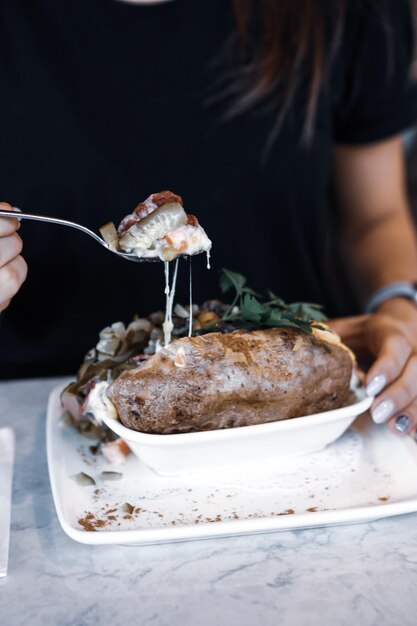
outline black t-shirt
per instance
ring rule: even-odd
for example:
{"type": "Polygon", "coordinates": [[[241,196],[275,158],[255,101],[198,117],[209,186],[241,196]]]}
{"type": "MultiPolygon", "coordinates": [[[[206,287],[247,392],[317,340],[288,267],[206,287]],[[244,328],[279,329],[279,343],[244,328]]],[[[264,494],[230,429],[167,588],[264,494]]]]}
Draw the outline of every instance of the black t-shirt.
{"type": "MultiPolygon", "coordinates": [[[[176,0],[158,5],[142,6],[107,0],[1,0],[0,5],[0,198],[24,210],[75,220],[95,230],[109,220],[116,222],[152,192],[169,189],[183,197],[186,210],[197,215],[213,242],[212,271],[206,271],[204,257],[194,258],[194,302],[218,296],[218,269],[225,266],[245,274],[250,285],[259,292],[269,287],[285,299],[325,303],[330,314],[338,310],[334,288],[323,269],[326,246],[325,224],[329,201],[330,155],[333,142],[366,143],[394,135],[415,120],[415,96],[406,84],[411,54],[411,29],[406,0],[383,2],[389,29],[364,1],[351,2],[343,41],[332,67],[328,88],[320,97],[313,139],[308,147],[299,140],[306,106],[300,92],[269,153],[264,150],[275,119],[275,111],[261,108],[228,120],[225,100],[218,97],[224,85],[221,49],[233,29],[232,3],[227,0],[176,0]]],[[[0,317],[0,378],[72,373],[88,349],[96,343],[98,330],[116,320],[130,321],[134,313],[145,315],[164,306],[163,264],[134,264],[118,259],[77,231],[25,221],[20,228],[30,275],[8,309],[0,317]]],[[[181,262],[177,300],[188,302],[188,265],[181,262]]]]}

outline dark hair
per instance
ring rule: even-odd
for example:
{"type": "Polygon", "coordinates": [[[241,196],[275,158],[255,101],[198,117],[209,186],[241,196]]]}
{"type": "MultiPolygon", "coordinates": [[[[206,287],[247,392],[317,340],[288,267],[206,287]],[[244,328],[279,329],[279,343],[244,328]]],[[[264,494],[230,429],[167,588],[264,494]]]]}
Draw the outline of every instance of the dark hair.
{"type": "MultiPolygon", "coordinates": [[[[308,140],[312,135],[319,96],[335,53],[339,46],[344,30],[348,0],[233,0],[237,32],[237,48],[239,56],[239,68],[229,92],[236,96],[229,112],[234,115],[248,110],[262,102],[271,101],[277,110],[276,122],[272,134],[273,140],[283,122],[297,90],[302,86],[306,93],[303,138],[308,140]]],[[[359,0],[364,4],[371,5],[380,15],[384,24],[384,18],[380,0],[359,0]]],[[[417,0],[410,0],[410,5],[416,6],[417,0]]],[[[388,32],[389,23],[385,22],[388,32]]]]}

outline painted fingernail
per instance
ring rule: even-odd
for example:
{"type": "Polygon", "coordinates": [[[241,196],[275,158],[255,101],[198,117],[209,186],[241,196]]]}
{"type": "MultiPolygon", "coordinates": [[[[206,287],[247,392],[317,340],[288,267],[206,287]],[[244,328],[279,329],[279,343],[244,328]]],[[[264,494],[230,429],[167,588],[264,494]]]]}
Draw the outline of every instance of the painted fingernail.
{"type": "Polygon", "coordinates": [[[380,424],[386,422],[390,418],[394,411],[394,403],[389,399],[382,402],[375,407],[371,412],[374,423],[380,424]]]}
{"type": "Polygon", "coordinates": [[[366,388],[366,392],[368,396],[375,396],[382,391],[385,386],[386,386],[387,382],[386,375],[381,374],[374,377],[369,383],[366,388]]]}
{"type": "Polygon", "coordinates": [[[407,415],[403,414],[396,418],[394,425],[396,429],[397,430],[401,433],[402,433],[406,432],[410,425],[410,419],[407,415]]]}
{"type": "MultiPolygon", "coordinates": [[[[20,212],[21,214],[22,210],[16,207],[12,207],[12,210],[15,212],[20,212]]],[[[17,219],[19,223],[21,222],[21,218],[17,218],[17,219]]]]}

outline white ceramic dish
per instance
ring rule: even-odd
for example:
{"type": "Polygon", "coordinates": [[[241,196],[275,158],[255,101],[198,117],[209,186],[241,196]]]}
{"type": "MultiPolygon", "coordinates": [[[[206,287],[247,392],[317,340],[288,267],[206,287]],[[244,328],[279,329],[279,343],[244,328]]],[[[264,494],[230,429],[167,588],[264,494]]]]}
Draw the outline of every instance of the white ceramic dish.
{"type": "Polygon", "coordinates": [[[357,400],[354,404],[334,410],[288,420],[249,426],[201,432],[166,435],[149,434],[140,432],[127,428],[118,421],[108,417],[102,417],[105,424],[115,433],[124,439],[135,454],[158,474],[165,476],[173,476],[191,472],[203,472],[211,470],[214,466],[220,468],[243,466],[267,462],[276,458],[286,458],[308,454],[320,450],[343,434],[357,416],[363,413],[371,406],[373,398],[367,397],[363,389],[359,389],[355,392],[357,400]]]}
{"type": "Polygon", "coordinates": [[[349,430],[335,442],[318,453],[256,466],[169,478],[158,476],[132,454],[124,466],[118,467],[108,465],[100,455],[94,456],[88,448],[93,442],[64,424],[59,399],[60,388],[56,388],[50,396],[47,419],[47,454],[52,491],[59,520],[65,532],[76,541],[88,544],[127,544],[140,545],[340,524],[370,521],[389,516],[417,511],[417,445],[408,437],[396,437],[384,426],[377,426],[366,416],[359,418],[349,430]],[[97,485],[82,487],[70,477],[83,471],[94,478],[97,485]],[[102,479],[101,471],[120,471],[122,478],[114,483],[102,479]],[[126,501],[135,508],[131,515],[122,509],[126,501]],[[85,525],[90,520],[93,532],[86,532],[85,525]]]}

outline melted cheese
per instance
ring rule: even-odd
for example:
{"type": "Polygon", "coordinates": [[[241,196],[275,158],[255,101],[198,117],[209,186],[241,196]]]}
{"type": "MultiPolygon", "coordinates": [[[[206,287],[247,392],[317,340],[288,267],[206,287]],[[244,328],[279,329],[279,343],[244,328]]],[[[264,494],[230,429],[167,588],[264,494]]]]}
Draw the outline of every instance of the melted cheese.
{"type": "Polygon", "coordinates": [[[339,335],[332,331],[324,324],[320,321],[320,325],[325,327],[325,331],[312,325],[312,330],[314,335],[320,339],[327,342],[338,346],[342,348],[348,352],[354,364],[356,362],[356,358],[354,354],[350,349],[350,348],[343,343],[339,335]]]}
{"type": "Polygon", "coordinates": [[[179,255],[186,256],[191,256],[205,252],[207,256],[207,267],[210,268],[210,251],[212,243],[203,229],[200,225],[181,224],[176,228],[164,232],[164,224],[159,224],[155,225],[151,223],[149,227],[149,232],[142,226],[139,232],[139,227],[143,222],[143,220],[130,228],[120,241],[120,245],[121,249],[134,254],[141,258],[159,258],[163,261],[167,262],[176,259],[179,255]]]}
{"type": "Polygon", "coordinates": [[[190,337],[192,336],[193,318],[193,313],[192,306],[193,308],[192,295],[192,260],[190,256],[189,263],[189,325],[188,336],[190,337]]]}
{"type": "Polygon", "coordinates": [[[161,254],[181,254],[187,256],[191,256],[203,252],[207,253],[210,249],[212,244],[204,230],[200,225],[195,226],[188,224],[184,224],[179,227],[169,232],[161,241],[161,254]]]}
{"type": "Polygon", "coordinates": [[[170,287],[169,280],[169,263],[165,262],[164,266],[165,274],[165,283],[166,305],[165,317],[163,325],[164,339],[164,346],[166,346],[171,342],[173,326],[172,317],[173,303],[174,301],[176,284],[178,267],[178,260],[177,258],[175,265],[173,277],[172,281],[172,285],[170,287]]]}
{"type": "Polygon", "coordinates": [[[109,385],[108,383],[103,381],[104,382],[98,382],[89,393],[87,403],[86,412],[92,413],[96,421],[101,424],[104,416],[114,419],[118,419],[117,412],[114,406],[106,394],[106,391],[109,385]]]}

